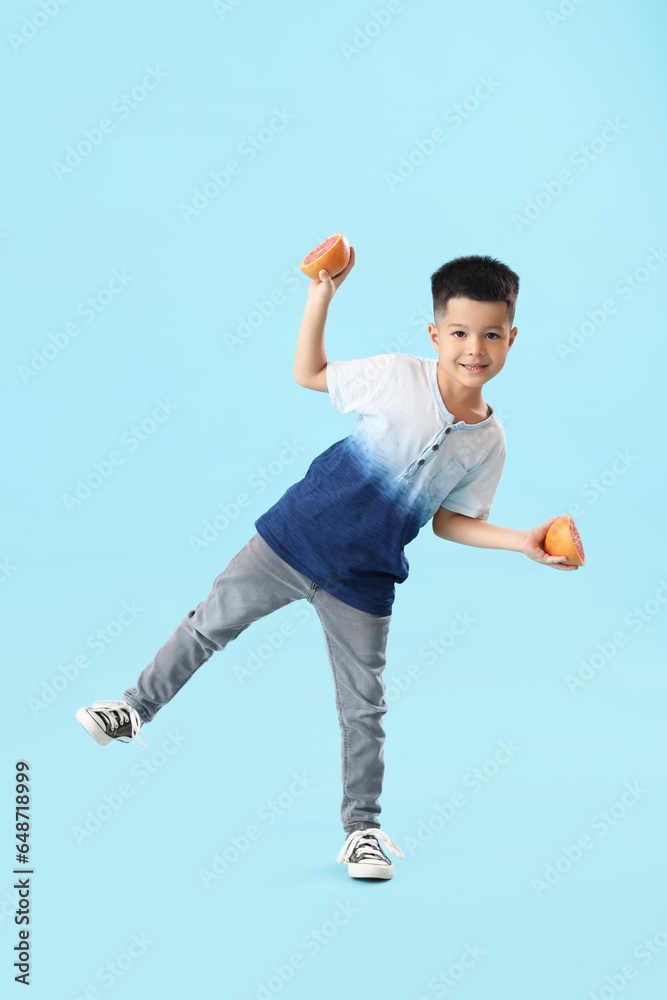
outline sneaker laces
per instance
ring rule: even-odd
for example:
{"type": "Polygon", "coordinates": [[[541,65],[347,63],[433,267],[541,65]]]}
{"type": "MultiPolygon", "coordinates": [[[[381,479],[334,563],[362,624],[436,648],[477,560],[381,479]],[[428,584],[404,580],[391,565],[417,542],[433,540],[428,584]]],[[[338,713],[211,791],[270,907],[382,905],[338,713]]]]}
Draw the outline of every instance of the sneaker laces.
{"type": "Polygon", "coordinates": [[[142,740],[137,739],[142,723],[137,711],[133,707],[126,703],[114,701],[96,703],[93,710],[101,715],[105,719],[107,731],[111,732],[129,722],[131,726],[131,737],[123,736],[114,737],[121,742],[135,742],[141,746],[147,745],[145,734],[141,733],[142,740]]]}
{"type": "Polygon", "coordinates": [[[381,841],[396,857],[404,857],[402,850],[391,840],[385,832],[378,828],[369,828],[362,830],[351,831],[336,859],[338,863],[348,862],[355,850],[359,849],[360,853],[367,854],[375,860],[387,861],[379,847],[370,840],[364,840],[367,835],[381,841]]]}

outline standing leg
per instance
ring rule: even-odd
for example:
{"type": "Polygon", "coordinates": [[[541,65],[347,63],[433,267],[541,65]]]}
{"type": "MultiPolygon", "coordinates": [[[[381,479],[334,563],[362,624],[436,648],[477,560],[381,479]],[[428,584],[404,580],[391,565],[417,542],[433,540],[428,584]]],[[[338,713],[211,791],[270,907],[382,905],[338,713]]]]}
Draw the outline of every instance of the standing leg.
{"type": "Polygon", "coordinates": [[[386,660],[386,646],[391,616],[376,616],[357,609],[317,587],[311,599],[321,621],[334,680],[336,703],[342,738],[342,769],[343,795],[341,816],[345,832],[380,826],[378,816],[381,811],[379,802],[384,774],[384,733],[382,718],[388,707],[384,699],[385,687],[382,675],[386,660]]]}
{"type": "Polygon", "coordinates": [[[142,723],[150,721],[159,709],[169,702],[191,676],[216,651],[221,650],[253,622],[298,599],[307,598],[315,586],[308,578],[281,559],[257,532],[231,560],[226,568],[215,580],[207,598],[190,611],[139,677],[136,686],[126,690],[122,698],[137,710],[142,723]]]}

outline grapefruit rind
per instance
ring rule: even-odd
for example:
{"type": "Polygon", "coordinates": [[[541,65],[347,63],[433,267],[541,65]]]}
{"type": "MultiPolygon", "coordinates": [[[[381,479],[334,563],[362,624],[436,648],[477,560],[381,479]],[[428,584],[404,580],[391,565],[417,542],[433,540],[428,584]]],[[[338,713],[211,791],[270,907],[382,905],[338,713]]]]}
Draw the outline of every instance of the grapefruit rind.
{"type": "Polygon", "coordinates": [[[330,276],[334,277],[345,269],[349,261],[350,255],[350,248],[349,243],[343,233],[339,232],[328,238],[311,251],[301,262],[299,266],[303,273],[312,279],[317,279],[321,269],[327,270],[330,276]]]}

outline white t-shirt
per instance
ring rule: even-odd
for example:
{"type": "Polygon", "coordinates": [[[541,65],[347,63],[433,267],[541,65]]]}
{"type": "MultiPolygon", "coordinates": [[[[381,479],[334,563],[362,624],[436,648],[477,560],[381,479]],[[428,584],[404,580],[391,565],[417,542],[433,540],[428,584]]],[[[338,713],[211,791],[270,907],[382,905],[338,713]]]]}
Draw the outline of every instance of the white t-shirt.
{"type": "Polygon", "coordinates": [[[359,415],[352,433],[314,458],[304,478],[289,488],[276,504],[254,522],[258,532],[278,555],[331,594],[357,608],[375,615],[390,615],[397,583],[405,581],[410,567],[403,549],[440,507],[487,521],[506,457],[505,433],[493,410],[485,420],[475,424],[456,421],[446,407],[437,382],[437,357],[422,357],[396,352],[363,359],[327,362],[327,383],[332,404],[339,414],[356,411],[359,415]]]}

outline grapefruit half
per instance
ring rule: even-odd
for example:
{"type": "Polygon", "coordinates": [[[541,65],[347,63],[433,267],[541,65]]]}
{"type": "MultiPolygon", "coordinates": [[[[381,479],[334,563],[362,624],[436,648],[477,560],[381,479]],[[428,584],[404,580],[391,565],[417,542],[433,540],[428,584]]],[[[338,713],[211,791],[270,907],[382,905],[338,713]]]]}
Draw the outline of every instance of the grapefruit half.
{"type": "Polygon", "coordinates": [[[309,253],[301,262],[299,266],[303,273],[312,279],[319,279],[319,270],[324,269],[333,277],[340,273],[347,266],[350,256],[350,245],[343,233],[339,232],[328,238],[309,253]]]}
{"type": "Polygon", "coordinates": [[[579,533],[571,516],[566,514],[557,518],[550,526],[545,536],[544,547],[547,554],[554,556],[567,556],[566,565],[585,565],[585,556],[579,533]]]}

